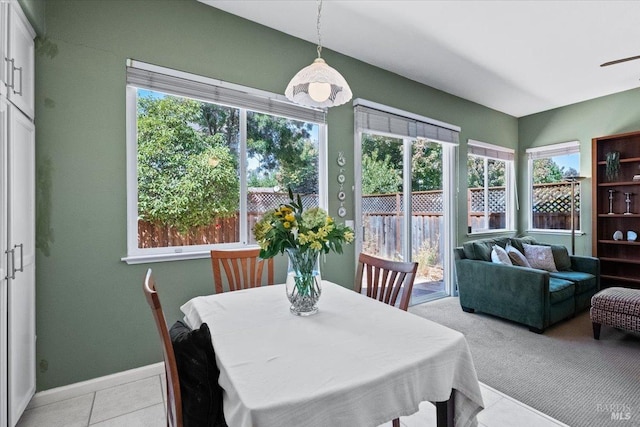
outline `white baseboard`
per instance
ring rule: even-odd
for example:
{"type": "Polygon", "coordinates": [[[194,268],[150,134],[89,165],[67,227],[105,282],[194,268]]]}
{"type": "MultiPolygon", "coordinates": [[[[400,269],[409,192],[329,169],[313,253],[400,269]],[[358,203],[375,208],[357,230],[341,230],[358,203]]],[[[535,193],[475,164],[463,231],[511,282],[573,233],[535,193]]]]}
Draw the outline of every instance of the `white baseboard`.
{"type": "Polygon", "coordinates": [[[145,366],[97,378],[64,386],[51,389],[36,393],[31,400],[26,409],[29,409],[72,398],[96,391],[162,374],[165,372],[164,367],[164,362],[160,362],[155,364],[145,366]]]}

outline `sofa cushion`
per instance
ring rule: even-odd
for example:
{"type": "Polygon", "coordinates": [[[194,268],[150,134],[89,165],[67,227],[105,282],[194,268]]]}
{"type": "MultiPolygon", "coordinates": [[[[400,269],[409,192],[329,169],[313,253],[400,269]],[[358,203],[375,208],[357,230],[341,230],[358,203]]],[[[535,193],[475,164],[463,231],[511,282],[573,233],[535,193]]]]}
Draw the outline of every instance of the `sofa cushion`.
{"type": "Polygon", "coordinates": [[[559,271],[567,271],[571,270],[571,260],[567,248],[561,245],[550,245],[552,252],[556,269],[559,271]]]}
{"type": "Polygon", "coordinates": [[[524,248],[524,254],[531,267],[548,271],[553,272],[557,271],[554,261],[553,254],[550,246],[523,244],[524,248]]]}
{"type": "Polygon", "coordinates": [[[530,268],[531,266],[524,255],[519,250],[514,247],[509,243],[506,248],[506,251],[513,265],[516,265],[530,268]]]}
{"type": "Polygon", "coordinates": [[[551,304],[554,304],[565,300],[571,298],[573,298],[575,290],[575,285],[571,281],[553,277],[550,277],[549,284],[549,289],[550,293],[549,300],[551,304]]]}
{"type": "Polygon", "coordinates": [[[518,238],[510,238],[509,241],[511,245],[519,251],[524,254],[524,249],[523,245],[525,244],[529,244],[533,245],[537,244],[537,242],[533,237],[527,236],[526,237],[518,238]]]}
{"type": "Polygon", "coordinates": [[[584,292],[591,291],[597,287],[597,280],[595,276],[591,274],[582,272],[574,271],[559,271],[557,272],[550,273],[550,276],[553,277],[565,280],[569,280],[575,284],[575,293],[580,294],[584,292]]]}
{"type": "Polygon", "coordinates": [[[497,237],[493,239],[493,241],[494,243],[502,248],[506,248],[507,244],[509,244],[510,238],[508,237],[497,237]]]}
{"type": "Polygon", "coordinates": [[[491,254],[491,258],[492,262],[507,265],[512,265],[510,258],[505,249],[496,244],[493,247],[491,254]]]}
{"type": "Polygon", "coordinates": [[[494,244],[493,239],[486,239],[482,240],[477,240],[463,243],[463,249],[466,259],[476,260],[491,261],[491,251],[494,244]]]}

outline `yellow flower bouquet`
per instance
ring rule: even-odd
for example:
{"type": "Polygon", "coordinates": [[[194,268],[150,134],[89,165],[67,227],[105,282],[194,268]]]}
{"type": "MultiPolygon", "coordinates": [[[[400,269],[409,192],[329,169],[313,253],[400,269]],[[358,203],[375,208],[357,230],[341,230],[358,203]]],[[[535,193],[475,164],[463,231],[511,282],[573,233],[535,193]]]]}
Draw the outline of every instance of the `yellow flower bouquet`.
{"type": "Polygon", "coordinates": [[[291,311],[300,315],[307,315],[317,312],[316,304],[320,294],[320,278],[317,265],[319,254],[333,251],[341,255],[344,243],[351,243],[354,239],[354,233],[352,229],[342,224],[337,224],[323,209],[316,207],[304,210],[300,194],[295,198],[290,188],[289,190],[290,203],[280,205],[277,209],[267,212],[255,225],[253,229],[254,236],[261,249],[260,258],[267,259],[286,252],[289,258],[289,269],[287,279],[287,294],[292,305],[291,311]]]}

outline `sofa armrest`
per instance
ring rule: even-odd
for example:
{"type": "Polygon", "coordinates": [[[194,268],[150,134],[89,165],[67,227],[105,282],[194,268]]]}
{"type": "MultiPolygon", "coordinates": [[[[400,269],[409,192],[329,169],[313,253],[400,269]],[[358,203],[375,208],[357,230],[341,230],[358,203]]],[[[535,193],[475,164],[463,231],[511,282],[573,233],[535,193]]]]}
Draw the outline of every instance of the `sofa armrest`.
{"type": "Polygon", "coordinates": [[[597,277],[597,289],[600,289],[600,261],[597,257],[583,256],[570,256],[571,260],[571,268],[572,270],[591,274],[597,277]]]}
{"type": "Polygon", "coordinates": [[[598,258],[586,256],[577,256],[573,255],[575,256],[570,256],[571,260],[571,270],[589,273],[595,275],[599,275],[599,265],[600,263],[598,258]]]}

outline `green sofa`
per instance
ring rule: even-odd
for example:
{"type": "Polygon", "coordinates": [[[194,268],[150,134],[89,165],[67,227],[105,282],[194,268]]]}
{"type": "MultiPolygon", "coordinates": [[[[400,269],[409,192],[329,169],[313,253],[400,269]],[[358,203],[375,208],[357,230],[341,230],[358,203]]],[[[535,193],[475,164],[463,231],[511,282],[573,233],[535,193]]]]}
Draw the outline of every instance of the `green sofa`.
{"type": "Polygon", "coordinates": [[[501,238],[477,240],[464,243],[462,247],[455,248],[454,252],[458,291],[462,309],[467,312],[477,311],[493,315],[527,325],[531,331],[542,334],[547,327],[572,316],[590,306],[590,298],[600,289],[600,266],[598,258],[582,256],[570,256],[564,246],[539,244],[532,237],[518,238],[506,238],[501,238]],[[553,272],[532,268],[491,262],[491,251],[494,245],[504,248],[509,244],[524,254],[524,243],[529,244],[551,246],[554,261],[558,272],[553,272]]]}

